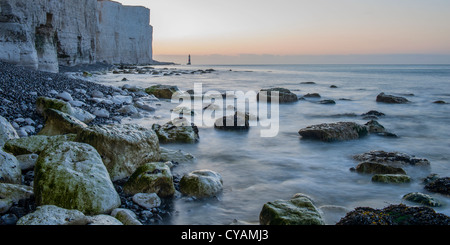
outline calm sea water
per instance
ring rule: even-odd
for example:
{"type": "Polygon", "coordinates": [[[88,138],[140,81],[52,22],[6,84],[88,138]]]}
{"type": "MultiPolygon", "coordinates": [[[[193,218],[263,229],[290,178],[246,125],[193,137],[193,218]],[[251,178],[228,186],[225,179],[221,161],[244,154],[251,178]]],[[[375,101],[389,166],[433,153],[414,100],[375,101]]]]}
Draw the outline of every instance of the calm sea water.
{"type": "MultiPolygon", "coordinates": [[[[420,180],[433,172],[443,177],[450,175],[450,104],[436,104],[431,102],[438,100],[450,101],[450,65],[249,65],[243,66],[171,66],[168,69],[189,70],[214,68],[216,72],[205,74],[183,74],[179,76],[162,76],[121,74],[117,75],[110,74],[96,77],[100,83],[121,86],[125,83],[145,88],[155,84],[177,85],[181,90],[193,89],[195,83],[202,83],[204,91],[212,90],[225,91],[258,91],[262,88],[275,87],[287,88],[300,96],[309,93],[319,93],[323,98],[336,100],[336,105],[324,105],[310,99],[291,104],[281,104],[279,108],[280,126],[278,136],[271,138],[261,138],[259,127],[253,127],[247,132],[225,132],[206,127],[200,128],[200,142],[196,144],[172,144],[163,146],[173,149],[181,149],[196,156],[197,162],[180,165],[173,170],[177,175],[200,169],[208,169],[221,173],[224,183],[224,192],[217,198],[196,201],[186,198],[175,199],[172,215],[165,224],[229,224],[236,220],[258,224],[259,213],[264,203],[280,199],[289,199],[296,193],[303,193],[311,197],[323,213],[327,224],[334,224],[350,210],[362,206],[382,208],[390,204],[404,203],[402,196],[411,192],[421,192],[430,194],[447,204],[443,207],[435,208],[436,211],[450,215],[450,201],[448,197],[426,192],[420,180]],[[371,175],[358,174],[348,170],[358,164],[351,156],[374,150],[397,151],[428,159],[431,163],[431,169],[421,169],[410,167],[404,169],[413,179],[412,183],[396,185],[371,183],[371,175]],[[397,134],[399,138],[386,138],[373,135],[362,139],[344,142],[326,143],[301,140],[297,130],[314,124],[347,121],[367,123],[360,115],[371,110],[376,110],[387,114],[378,120],[388,131],[397,134]],[[405,97],[413,103],[407,104],[383,104],[375,102],[376,96],[381,92],[405,97]],[[123,76],[130,80],[122,83],[123,76]],[[312,81],[316,84],[302,84],[312,81]],[[332,84],[338,88],[329,88],[332,84]]],[[[169,107],[178,106],[167,101],[154,113],[143,119],[123,120],[149,127],[154,123],[169,121],[169,107]],[[162,117],[156,120],[153,116],[162,117]]]]}

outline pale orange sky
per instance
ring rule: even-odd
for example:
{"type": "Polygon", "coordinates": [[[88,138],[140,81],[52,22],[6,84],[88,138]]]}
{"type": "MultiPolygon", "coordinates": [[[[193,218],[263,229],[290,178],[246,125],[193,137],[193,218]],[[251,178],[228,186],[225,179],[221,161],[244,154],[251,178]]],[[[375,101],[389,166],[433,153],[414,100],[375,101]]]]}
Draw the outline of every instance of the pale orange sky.
{"type": "Polygon", "coordinates": [[[124,4],[144,6],[151,9],[151,24],[154,28],[153,48],[155,56],[174,55],[210,55],[214,54],[225,55],[254,54],[291,55],[336,55],[361,54],[450,54],[450,0],[379,0],[375,1],[363,0],[281,0],[274,1],[264,0],[229,0],[225,1],[203,0],[116,0],[124,4]]]}

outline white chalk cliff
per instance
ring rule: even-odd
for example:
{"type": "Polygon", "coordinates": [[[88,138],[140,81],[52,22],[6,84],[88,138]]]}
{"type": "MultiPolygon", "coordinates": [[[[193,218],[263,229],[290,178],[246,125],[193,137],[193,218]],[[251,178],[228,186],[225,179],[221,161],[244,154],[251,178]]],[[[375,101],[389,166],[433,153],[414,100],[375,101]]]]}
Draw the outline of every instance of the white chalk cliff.
{"type": "Polygon", "coordinates": [[[67,1],[51,0],[0,0],[0,60],[25,66],[45,71],[58,72],[59,65],[91,64],[97,62],[133,64],[152,64],[152,27],[150,23],[150,10],[146,8],[137,6],[124,6],[120,3],[104,0],[73,0],[67,1]]]}

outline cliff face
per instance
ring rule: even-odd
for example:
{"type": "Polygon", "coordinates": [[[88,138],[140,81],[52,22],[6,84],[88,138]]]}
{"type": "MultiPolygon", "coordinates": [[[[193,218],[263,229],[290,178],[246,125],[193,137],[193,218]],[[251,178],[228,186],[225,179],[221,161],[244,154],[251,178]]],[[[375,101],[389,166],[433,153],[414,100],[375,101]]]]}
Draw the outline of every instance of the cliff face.
{"type": "Polygon", "coordinates": [[[103,61],[109,63],[122,63],[147,64],[152,62],[152,28],[149,24],[150,18],[150,11],[142,7],[131,7],[108,1],[84,0],[61,1],[57,0],[0,0],[0,60],[22,65],[45,71],[58,72],[58,65],[66,65],[89,64],[98,61],[103,61]]]}
{"type": "Polygon", "coordinates": [[[150,13],[149,9],[142,7],[128,6],[124,6],[119,3],[108,1],[99,1],[98,6],[97,27],[98,25],[97,40],[97,61],[105,61],[109,63],[142,64],[147,64],[152,63],[152,38],[153,28],[149,25],[150,21],[150,13]]]}

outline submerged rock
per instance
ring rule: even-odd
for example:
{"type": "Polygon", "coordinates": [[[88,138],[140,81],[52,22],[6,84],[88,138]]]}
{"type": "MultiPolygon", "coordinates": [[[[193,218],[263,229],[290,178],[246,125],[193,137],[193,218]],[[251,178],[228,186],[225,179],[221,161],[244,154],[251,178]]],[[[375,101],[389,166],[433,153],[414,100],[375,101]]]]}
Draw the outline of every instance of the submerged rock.
{"type": "Polygon", "coordinates": [[[395,152],[375,151],[371,151],[366,153],[356,155],[352,158],[361,162],[374,162],[381,163],[387,165],[396,167],[411,166],[429,166],[430,162],[426,159],[420,159],[410,155],[403,153],[395,152]]]}
{"type": "Polygon", "coordinates": [[[185,152],[181,150],[172,150],[164,147],[160,147],[161,153],[161,157],[160,161],[167,162],[167,161],[171,161],[181,163],[192,162],[196,160],[196,159],[192,154],[185,152]]]}
{"type": "Polygon", "coordinates": [[[444,214],[436,213],[432,208],[426,207],[409,207],[400,203],[399,205],[391,205],[383,209],[375,209],[367,207],[359,207],[349,213],[335,225],[450,225],[450,218],[444,214]]]}
{"type": "Polygon", "coordinates": [[[355,171],[359,173],[370,174],[406,174],[406,173],[402,168],[398,168],[379,163],[373,162],[362,162],[364,163],[359,163],[356,167],[355,171]]]}
{"type": "Polygon", "coordinates": [[[298,101],[298,96],[290,91],[289,89],[283,88],[270,88],[268,89],[261,89],[257,96],[257,100],[260,101],[260,100],[264,100],[268,103],[272,101],[272,97],[276,94],[272,92],[278,92],[278,102],[281,103],[287,103],[294,102],[298,101]]]}
{"type": "Polygon", "coordinates": [[[249,123],[249,115],[247,114],[243,115],[242,113],[235,112],[235,114],[233,115],[225,116],[216,120],[214,124],[215,129],[230,130],[247,130],[250,128],[249,123]]]}
{"type": "Polygon", "coordinates": [[[170,168],[165,163],[161,162],[150,162],[152,163],[147,163],[137,168],[135,172],[131,176],[125,184],[123,188],[124,192],[128,194],[147,193],[155,193],[161,197],[168,197],[173,196],[175,192],[175,188],[173,182],[173,177],[171,173],[170,168]]]}
{"type": "Polygon", "coordinates": [[[374,174],[376,175],[372,176],[372,182],[389,183],[408,183],[412,180],[411,179],[408,175],[402,174],[374,174]]]}
{"type": "Polygon", "coordinates": [[[300,130],[298,133],[305,139],[311,139],[323,141],[327,142],[351,140],[358,139],[367,135],[368,131],[367,127],[353,122],[340,122],[336,123],[326,123],[317,125],[309,126],[300,130]]]}
{"type": "Polygon", "coordinates": [[[74,141],[86,143],[93,146],[99,152],[106,167],[113,181],[131,176],[137,168],[148,162],[158,161],[160,158],[160,153],[158,137],[153,130],[144,128],[136,125],[129,125],[116,124],[112,125],[95,125],[81,131],[74,141]]]}
{"type": "Polygon", "coordinates": [[[326,225],[319,211],[315,206],[310,198],[302,194],[296,194],[292,199],[288,200],[278,200],[264,204],[259,216],[260,224],[263,225],[326,225]]]}
{"type": "Polygon", "coordinates": [[[194,196],[198,198],[203,198],[212,197],[220,193],[223,189],[223,181],[221,175],[213,171],[209,170],[197,170],[183,176],[180,181],[180,192],[186,195],[190,196],[194,196]]]}
{"type": "Polygon", "coordinates": [[[189,123],[184,119],[175,119],[170,121],[163,125],[156,124],[152,125],[152,128],[156,133],[161,143],[195,143],[199,141],[198,128],[193,123],[189,123]]]}
{"type": "Polygon", "coordinates": [[[386,95],[385,93],[381,93],[377,96],[376,101],[379,102],[394,104],[402,104],[409,103],[410,101],[403,97],[396,96],[390,95],[386,95]]]}
{"type": "Polygon", "coordinates": [[[409,193],[403,196],[402,199],[408,201],[424,205],[434,207],[439,207],[443,205],[441,202],[429,195],[422,193],[416,192],[412,192],[414,193],[409,193]]]}
{"type": "Polygon", "coordinates": [[[54,205],[45,205],[37,207],[35,212],[27,214],[21,218],[17,221],[17,225],[86,225],[88,222],[88,218],[81,212],[77,210],[70,210],[58,207],[54,205]]]}
{"type": "Polygon", "coordinates": [[[431,192],[433,192],[443,194],[449,196],[450,196],[450,177],[444,177],[442,178],[438,178],[432,181],[431,181],[425,185],[425,189],[431,192]]]}

